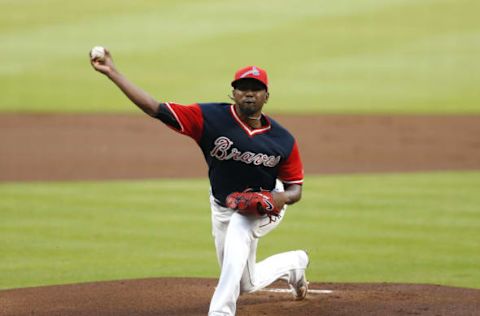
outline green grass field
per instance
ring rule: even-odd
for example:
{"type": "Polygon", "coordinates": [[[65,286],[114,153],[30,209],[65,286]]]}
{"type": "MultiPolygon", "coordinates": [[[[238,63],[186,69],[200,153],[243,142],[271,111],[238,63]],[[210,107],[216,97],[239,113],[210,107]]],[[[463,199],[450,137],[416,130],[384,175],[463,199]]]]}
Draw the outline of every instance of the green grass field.
{"type": "MultiPolygon", "coordinates": [[[[208,183],[203,180],[160,180],[154,181],[108,182],[24,183],[0,183],[0,288],[8,288],[102,280],[170,276],[209,277],[216,278],[219,272],[210,231],[210,213],[208,201],[208,183]]],[[[309,249],[311,256],[309,279],[318,282],[394,282],[429,283],[480,288],[480,257],[479,246],[480,234],[479,197],[480,172],[321,176],[307,177],[303,201],[290,208],[284,221],[276,230],[260,241],[259,258],[283,251],[301,248],[309,249]]]]}
{"type": "MultiPolygon", "coordinates": [[[[110,48],[119,69],[160,101],[195,102],[226,101],[234,71],[241,66],[256,64],[269,70],[272,95],[265,111],[278,113],[417,114],[480,114],[480,23],[478,17],[480,2],[471,0],[372,0],[304,1],[280,0],[230,2],[217,0],[191,1],[118,1],[0,0],[0,113],[19,112],[139,112],[109,81],[93,71],[88,63],[88,50],[97,44],[110,48]]],[[[39,183],[0,183],[0,288],[162,276],[219,277],[211,235],[207,180],[193,180],[39,183]]],[[[479,172],[325,176],[309,176],[306,180],[304,199],[290,210],[280,228],[260,241],[259,259],[284,250],[307,248],[313,258],[308,277],[315,282],[395,282],[428,283],[480,288],[480,255],[479,172]]]]}
{"type": "Polygon", "coordinates": [[[91,69],[87,55],[90,48],[98,44],[110,48],[120,70],[160,100],[185,103],[229,100],[225,97],[230,91],[229,83],[236,69],[247,64],[257,64],[269,70],[272,96],[268,111],[291,113],[480,113],[480,63],[478,58],[480,51],[480,2],[471,0],[349,0],[329,1],[307,0],[258,1],[250,0],[235,2],[217,0],[195,1],[122,1],[1,0],[0,5],[0,87],[0,112],[125,112],[136,111],[112,84],[91,69]]]}

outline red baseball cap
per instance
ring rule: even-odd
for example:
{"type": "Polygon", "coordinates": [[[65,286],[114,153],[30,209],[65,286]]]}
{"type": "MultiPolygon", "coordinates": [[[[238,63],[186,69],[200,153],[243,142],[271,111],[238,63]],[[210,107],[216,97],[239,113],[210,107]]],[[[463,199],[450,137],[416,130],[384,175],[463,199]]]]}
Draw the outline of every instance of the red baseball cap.
{"type": "Polygon", "coordinates": [[[265,70],[256,66],[247,66],[236,71],[234,78],[234,79],[231,84],[233,87],[235,82],[239,80],[248,78],[255,79],[259,81],[263,84],[264,84],[268,91],[268,79],[267,74],[265,70]]]}

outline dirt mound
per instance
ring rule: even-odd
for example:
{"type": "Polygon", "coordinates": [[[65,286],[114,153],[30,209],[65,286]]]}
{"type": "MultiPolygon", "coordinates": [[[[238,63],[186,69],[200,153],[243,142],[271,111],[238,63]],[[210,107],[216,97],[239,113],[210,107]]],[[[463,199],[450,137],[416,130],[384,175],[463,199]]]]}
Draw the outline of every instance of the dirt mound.
{"type": "MultiPolygon", "coordinates": [[[[168,177],[207,177],[207,169],[200,150],[190,138],[175,133],[158,121],[141,115],[64,115],[2,114],[0,118],[0,181],[61,180],[157,178],[168,177]]],[[[298,141],[307,174],[332,173],[449,170],[480,170],[480,116],[360,116],[334,115],[314,116],[274,116],[284,125],[292,131],[298,141]]]]}
{"type": "MultiPolygon", "coordinates": [[[[186,316],[207,315],[209,303],[216,281],[212,279],[176,278],[159,278],[151,279],[102,282],[18,289],[0,291],[0,315],[35,315],[39,316],[72,315],[114,315],[118,316],[134,315],[138,316],[151,315],[186,316]]],[[[273,286],[259,292],[241,296],[237,306],[237,315],[269,315],[274,316],[297,315],[400,315],[477,315],[480,310],[480,290],[428,285],[390,284],[356,284],[312,283],[307,298],[303,301],[294,301],[285,284],[277,282],[273,286]]]]}

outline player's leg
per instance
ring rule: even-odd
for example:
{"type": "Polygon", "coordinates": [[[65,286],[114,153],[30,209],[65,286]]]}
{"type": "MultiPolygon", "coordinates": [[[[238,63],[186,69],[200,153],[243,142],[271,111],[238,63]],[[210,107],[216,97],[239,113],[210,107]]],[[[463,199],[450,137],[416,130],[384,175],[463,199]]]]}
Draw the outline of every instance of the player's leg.
{"type": "Polygon", "coordinates": [[[291,251],[278,254],[271,256],[256,264],[256,252],[259,238],[267,234],[278,226],[285,213],[285,208],[281,214],[280,219],[275,222],[270,222],[268,218],[257,220],[255,224],[252,228],[252,232],[256,238],[251,244],[248,260],[241,281],[241,292],[253,292],[263,288],[280,279],[287,281],[290,286],[294,289],[294,295],[297,296],[296,289],[304,283],[306,286],[305,273],[305,269],[307,268],[309,260],[307,253],[303,250],[291,251]]]}
{"type": "Polygon", "coordinates": [[[213,197],[210,197],[211,209],[212,230],[212,234],[214,239],[217,257],[218,262],[220,267],[222,266],[224,250],[225,237],[230,220],[231,217],[235,211],[231,209],[222,206],[216,203],[213,197]]]}
{"type": "Polygon", "coordinates": [[[231,217],[225,236],[223,251],[223,259],[221,267],[221,273],[217,287],[211,301],[209,315],[235,315],[236,304],[240,291],[240,281],[248,259],[252,243],[255,239],[252,233],[252,219],[241,215],[235,212],[231,217]]]}
{"type": "Polygon", "coordinates": [[[249,261],[245,270],[241,283],[241,288],[242,292],[253,292],[266,287],[277,280],[286,280],[294,292],[294,296],[298,299],[303,299],[305,293],[298,293],[301,286],[306,286],[305,271],[308,265],[308,256],[306,252],[302,250],[296,250],[273,255],[258,263],[254,264],[249,261]]]}

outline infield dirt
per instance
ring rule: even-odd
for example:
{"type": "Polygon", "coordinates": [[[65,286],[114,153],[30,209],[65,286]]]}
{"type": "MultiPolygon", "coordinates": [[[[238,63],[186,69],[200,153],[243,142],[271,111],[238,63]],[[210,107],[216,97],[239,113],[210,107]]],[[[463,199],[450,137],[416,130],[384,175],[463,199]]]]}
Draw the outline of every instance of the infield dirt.
{"type": "MultiPolygon", "coordinates": [[[[192,139],[178,134],[165,127],[161,122],[141,115],[24,115],[0,115],[0,181],[119,179],[178,177],[206,177],[207,171],[201,152],[192,139]]],[[[480,116],[331,116],[273,116],[290,130],[297,138],[307,174],[324,173],[397,172],[443,170],[480,170],[480,116]]]]}
{"type": "MultiPolygon", "coordinates": [[[[137,115],[33,115],[8,114],[0,116],[0,181],[86,180],[179,177],[205,177],[207,172],[201,153],[193,141],[170,130],[157,121],[137,115]]],[[[274,116],[297,137],[307,173],[398,172],[444,170],[480,170],[480,116],[330,116],[274,116]]],[[[93,283],[6,290],[0,291],[0,315],[206,315],[216,281],[209,279],[182,279],[169,278],[93,283]]],[[[311,285],[312,290],[305,301],[293,301],[289,293],[267,291],[241,296],[238,305],[238,315],[480,315],[480,290],[430,285],[386,284],[332,284],[316,283],[311,285]]],[[[275,283],[274,288],[286,289],[285,284],[275,283]]]]}
{"type": "MultiPolygon", "coordinates": [[[[0,315],[21,315],[54,316],[66,315],[87,316],[96,315],[135,316],[194,316],[207,315],[209,303],[216,281],[212,279],[189,279],[165,278],[79,284],[19,289],[0,291],[0,315]]],[[[311,291],[304,301],[294,301],[289,293],[281,293],[270,291],[263,291],[251,294],[241,295],[237,307],[237,316],[256,316],[260,315],[279,316],[299,315],[303,316],[318,315],[336,316],[341,315],[429,315],[433,316],[444,315],[477,315],[480,308],[480,290],[428,285],[382,284],[333,284],[317,283],[311,285],[311,291]]],[[[274,289],[286,289],[285,283],[274,283],[274,289]]]]}

